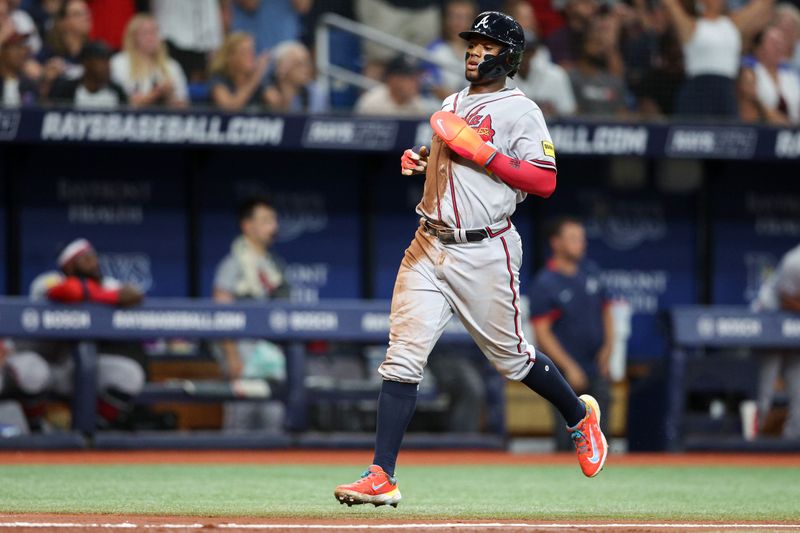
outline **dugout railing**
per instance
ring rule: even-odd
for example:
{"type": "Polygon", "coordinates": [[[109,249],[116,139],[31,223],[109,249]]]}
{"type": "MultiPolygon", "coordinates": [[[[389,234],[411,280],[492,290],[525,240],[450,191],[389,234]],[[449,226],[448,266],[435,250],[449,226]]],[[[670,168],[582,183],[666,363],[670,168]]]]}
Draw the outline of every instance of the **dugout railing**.
{"type": "MultiPolygon", "coordinates": [[[[791,356],[800,357],[800,316],[788,313],[755,313],[746,307],[724,306],[678,306],[671,311],[673,353],[670,358],[667,394],[667,415],[665,420],[667,448],[673,451],[800,451],[800,442],[768,437],[744,438],[738,409],[728,409],[734,431],[723,435],[713,427],[713,416],[706,414],[701,422],[706,426],[703,433],[691,431],[691,422],[688,415],[687,398],[692,391],[715,388],[718,395],[725,392],[737,394],[736,401],[755,401],[758,366],[758,351],[787,350],[791,356]]],[[[726,412],[722,411],[715,418],[723,418],[726,412]]]]}
{"type": "MultiPolygon", "coordinates": [[[[2,298],[0,302],[0,337],[66,341],[74,343],[75,383],[71,409],[73,434],[0,439],[0,447],[81,447],[87,444],[100,448],[148,448],[171,447],[196,448],[369,447],[372,435],[306,433],[308,408],[314,402],[377,400],[377,388],[315,390],[306,383],[306,343],[312,341],[344,341],[363,344],[385,344],[388,336],[389,301],[328,301],[312,305],[244,303],[223,306],[208,300],[150,299],[140,307],[124,309],[87,304],[74,306],[43,304],[23,298],[2,298]],[[102,340],[125,341],[144,341],[161,338],[209,339],[263,338],[282,345],[286,350],[286,382],[271,384],[266,393],[253,396],[238,395],[220,385],[188,392],[187,387],[150,383],[146,387],[138,401],[143,403],[244,401],[276,399],[286,404],[286,432],[227,435],[219,432],[98,432],[96,421],[97,342],[102,340]]],[[[499,448],[504,445],[503,396],[501,390],[491,396],[488,433],[477,435],[441,434],[409,434],[409,446],[427,448],[499,448]]],[[[440,341],[445,344],[468,344],[473,340],[455,319],[446,329],[440,341]]],[[[437,391],[428,387],[420,397],[431,401],[437,391]]]]}

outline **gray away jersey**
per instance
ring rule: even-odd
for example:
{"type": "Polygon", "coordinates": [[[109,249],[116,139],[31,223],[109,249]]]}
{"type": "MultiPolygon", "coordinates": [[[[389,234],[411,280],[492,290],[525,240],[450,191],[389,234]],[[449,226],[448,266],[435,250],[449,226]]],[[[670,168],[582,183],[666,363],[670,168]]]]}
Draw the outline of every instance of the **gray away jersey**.
{"type": "MultiPolygon", "coordinates": [[[[420,215],[454,228],[473,229],[497,224],[513,214],[517,204],[525,199],[526,193],[511,187],[485,169],[455,154],[435,134],[431,144],[423,197],[416,210],[420,215]]],[[[539,167],[556,170],[555,153],[551,138],[539,107],[517,88],[507,87],[495,93],[470,95],[468,87],[444,100],[442,110],[451,111],[466,121],[486,141],[490,141],[502,154],[529,162],[539,167]]]]}

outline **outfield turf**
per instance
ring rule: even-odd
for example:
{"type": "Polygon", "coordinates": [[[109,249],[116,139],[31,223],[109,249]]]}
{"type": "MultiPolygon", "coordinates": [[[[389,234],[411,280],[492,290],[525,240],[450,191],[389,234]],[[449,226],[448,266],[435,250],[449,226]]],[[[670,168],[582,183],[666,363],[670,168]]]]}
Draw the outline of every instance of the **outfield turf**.
{"type": "Polygon", "coordinates": [[[574,466],[408,466],[398,471],[403,500],[397,509],[366,506],[342,507],[332,496],[334,485],[352,480],[360,473],[353,466],[249,465],[5,465],[0,466],[0,512],[31,513],[78,513],[339,518],[345,519],[392,518],[569,520],[573,519],[797,521],[800,517],[800,468],[744,467],[609,467],[595,479],[584,479],[574,466]]]}

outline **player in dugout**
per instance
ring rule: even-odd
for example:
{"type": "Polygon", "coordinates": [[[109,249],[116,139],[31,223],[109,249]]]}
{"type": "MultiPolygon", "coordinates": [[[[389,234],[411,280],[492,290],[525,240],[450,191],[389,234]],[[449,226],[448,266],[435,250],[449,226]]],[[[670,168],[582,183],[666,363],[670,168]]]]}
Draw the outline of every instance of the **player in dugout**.
{"type": "MultiPolygon", "coordinates": [[[[46,272],[35,278],[31,285],[30,294],[31,299],[67,303],[91,302],[122,307],[134,306],[142,301],[143,295],[138,289],[102,275],[96,250],[88,240],[80,238],[72,241],[61,250],[57,260],[59,270],[46,272]]],[[[97,364],[97,379],[99,424],[101,428],[126,429],[135,396],[142,390],[145,382],[145,373],[141,365],[129,357],[105,353],[105,347],[101,344],[97,364]]],[[[74,364],[71,354],[72,344],[55,341],[33,342],[20,342],[16,343],[20,349],[27,349],[42,356],[48,365],[49,376],[47,380],[49,392],[61,397],[70,397],[74,391],[74,364]]]]}
{"type": "Polygon", "coordinates": [[[483,12],[460,37],[466,41],[465,76],[470,85],[445,99],[441,108],[429,120],[434,133],[430,146],[406,151],[401,159],[402,174],[425,173],[423,196],[415,211],[421,216],[419,227],[399,267],[391,303],[389,347],[379,370],[383,380],[378,402],[376,443],[373,463],[356,482],[335,487],[334,495],[341,504],[397,505],[401,498],[395,473],[396,460],[406,428],[415,410],[418,387],[429,354],[455,313],[486,357],[505,378],[521,382],[556,406],[566,421],[584,476],[594,477],[603,469],[608,447],[600,426],[600,410],[596,400],[588,394],[578,397],[550,358],[525,341],[519,307],[519,271],[522,259],[522,241],[509,217],[528,194],[548,198],[556,187],[555,150],[540,108],[509,81],[520,67],[525,45],[522,27],[512,18],[500,12],[483,12]]]}

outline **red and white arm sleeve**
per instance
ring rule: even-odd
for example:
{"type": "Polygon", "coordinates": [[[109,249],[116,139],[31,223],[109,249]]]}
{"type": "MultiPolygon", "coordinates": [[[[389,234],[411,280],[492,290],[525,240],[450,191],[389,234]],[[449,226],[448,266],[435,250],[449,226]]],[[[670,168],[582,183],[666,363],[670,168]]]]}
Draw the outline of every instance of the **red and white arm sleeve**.
{"type": "Polygon", "coordinates": [[[535,164],[528,161],[522,161],[497,152],[488,164],[486,168],[510,186],[519,190],[545,198],[551,196],[556,187],[556,177],[557,173],[555,165],[545,162],[535,164]]]}

